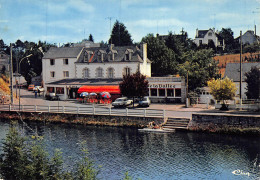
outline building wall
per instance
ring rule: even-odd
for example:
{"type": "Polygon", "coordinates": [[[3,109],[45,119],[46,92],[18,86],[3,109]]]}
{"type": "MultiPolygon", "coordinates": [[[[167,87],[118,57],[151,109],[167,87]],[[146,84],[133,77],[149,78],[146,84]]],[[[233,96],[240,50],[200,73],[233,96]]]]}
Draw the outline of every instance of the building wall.
{"type": "Polygon", "coordinates": [[[89,78],[96,78],[96,69],[98,68],[102,68],[103,70],[103,78],[107,78],[108,76],[108,68],[113,68],[114,70],[114,78],[122,78],[123,76],[123,72],[126,67],[130,68],[130,70],[131,74],[136,73],[138,69],[138,62],[121,62],[119,63],[107,62],[105,63],[76,63],[76,78],[83,78],[83,70],[86,68],[90,69],[89,70],[89,78]]]}
{"type": "Polygon", "coordinates": [[[254,44],[252,43],[257,42],[257,40],[255,36],[253,31],[247,31],[246,33],[242,35],[242,43],[245,44],[249,43],[250,44],[254,44]]]}
{"type": "Polygon", "coordinates": [[[63,58],[57,58],[59,59],[55,59],[55,63],[54,65],[50,65],[50,59],[43,59],[42,62],[42,69],[43,79],[44,83],[47,83],[59,80],[64,79],[63,72],[64,71],[69,71],[69,77],[67,78],[75,78],[75,63],[77,59],[78,58],[67,58],[68,60],[68,65],[63,64],[63,58]],[[51,73],[52,71],[55,72],[55,77],[51,77],[51,73]]]}
{"type": "Polygon", "coordinates": [[[214,32],[211,30],[209,30],[205,36],[203,37],[205,38],[195,38],[194,42],[195,42],[197,46],[201,45],[199,43],[201,39],[202,43],[203,44],[208,44],[209,39],[210,40],[214,40],[213,41],[215,45],[215,46],[219,46],[220,44],[216,35],[215,32],[214,32]],[[209,33],[212,33],[212,36],[209,36],[209,33]]]}

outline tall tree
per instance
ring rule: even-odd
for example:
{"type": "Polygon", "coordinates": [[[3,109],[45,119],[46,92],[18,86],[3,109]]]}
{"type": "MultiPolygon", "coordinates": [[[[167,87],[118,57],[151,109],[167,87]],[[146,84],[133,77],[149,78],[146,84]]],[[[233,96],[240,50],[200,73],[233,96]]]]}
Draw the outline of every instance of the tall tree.
{"type": "Polygon", "coordinates": [[[177,67],[178,63],[176,60],[176,56],[175,52],[171,49],[168,48],[163,41],[156,37],[155,38],[153,34],[149,34],[145,37],[141,39],[143,40],[140,42],[147,43],[147,50],[148,58],[152,61],[152,65],[151,70],[152,68],[152,74],[155,76],[161,76],[165,75],[174,74],[177,72],[177,67]]]}
{"type": "Polygon", "coordinates": [[[224,39],[225,47],[225,52],[231,53],[234,49],[235,47],[235,43],[233,34],[234,34],[232,30],[230,29],[232,28],[222,28],[222,29],[219,33],[220,36],[224,39]]]}
{"type": "Polygon", "coordinates": [[[120,22],[117,19],[113,27],[111,36],[109,40],[110,45],[111,43],[115,45],[116,46],[126,46],[131,45],[133,44],[130,33],[129,33],[124,24],[120,22]]]}
{"type": "Polygon", "coordinates": [[[245,80],[247,84],[247,88],[246,86],[247,91],[246,94],[248,99],[259,99],[260,95],[260,72],[259,68],[255,67],[252,67],[250,71],[246,73],[245,74],[246,78],[245,80]]]}
{"type": "Polygon", "coordinates": [[[89,36],[89,39],[87,40],[94,42],[94,39],[91,33],[89,36]]]}
{"type": "Polygon", "coordinates": [[[123,76],[123,80],[120,84],[120,90],[122,95],[125,96],[133,98],[133,107],[134,105],[134,98],[137,97],[142,97],[148,94],[148,82],[146,79],[146,77],[139,72],[136,73],[131,75],[129,75],[123,76]]]}
{"type": "Polygon", "coordinates": [[[216,61],[214,61],[213,56],[213,50],[209,49],[201,49],[203,50],[194,51],[190,51],[183,54],[183,58],[185,59],[185,63],[179,65],[178,67],[178,71],[180,75],[186,77],[186,79],[188,75],[188,79],[189,91],[193,91],[197,88],[202,87],[207,85],[207,81],[213,78],[218,78],[219,74],[216,61]]]}

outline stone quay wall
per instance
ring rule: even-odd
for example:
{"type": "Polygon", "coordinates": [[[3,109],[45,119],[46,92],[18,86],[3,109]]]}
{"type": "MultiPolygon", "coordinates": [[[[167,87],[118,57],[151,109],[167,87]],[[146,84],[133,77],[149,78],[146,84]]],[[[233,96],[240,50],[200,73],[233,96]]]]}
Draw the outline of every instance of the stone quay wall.
{"type": "Polygon", "coordinates": [[[260,128],[260,115],[246,115],[240,114],[242,115],[226,114],[192,114],[192,119],[189,124],[188,127],[190,130],[197,129],[220,128],[260,128]]]}
{"type": "Polygon", "coordinates": [[[10,111],[2,112],[0,114],[0,119],[3,120],[15,120],[32,121],[36,121],[46,123],[69,123],[73,124],[92,125],[102,125],[111,126],[132,127],[136,127],[140,128],[145,127],[149,124],[149,122],[153,121],[157,124],[161,124],[164,122],[164,118],[146,117],[142,117],[124,116],[120,116],[98,115],[91,115],[75,114],[53,113],[41,113],[21,112],[19,113],[10,111]]]}

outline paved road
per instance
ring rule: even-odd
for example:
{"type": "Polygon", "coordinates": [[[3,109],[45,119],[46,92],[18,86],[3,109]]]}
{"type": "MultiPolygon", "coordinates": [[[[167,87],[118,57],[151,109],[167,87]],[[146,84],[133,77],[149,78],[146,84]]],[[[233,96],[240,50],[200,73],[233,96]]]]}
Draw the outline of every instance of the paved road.
{"type": "MultiPolygon", "coordinates": [[[[53,101],[45,100],[43,96],[41,94],[40,98],[39,95],[36,99],[35,96],[33,92],[25,89],[21,89],[21,93],[20,104],[27,105],[38,105],[49,106],[47,105],[54,106],[77,106],[81,107],[88,106],[93,106],[90,104],[84,104],[80,103],[75,100],[57,101],[53,101]]],[[[200,107],[196,107],[186,108],[184,104],[176,104],[178,105],[172,104],[152,104],[147,108],[150,109],[162,109],[166,110],[166,116],[175,117],[182,117],[191,118],[192,114],[198,112],[208,112],[209,110],[208,108],[207,110],[205,105],[204,105],[200,107]]],[[[14,98],[14,104],[18,105],[19,104],[19,100],[14,98]]],[[[111,107],[111,104],[107,105],[104,106],[111,107]]],[[[141,109],[143,108],[135,107],[137,109],[141,109]]],[[[127,108],[131,108],[133,107],[129,107],[127,108]]],[[[119,109],[119,111],[121,110],[123,109],[119,109]]]]}

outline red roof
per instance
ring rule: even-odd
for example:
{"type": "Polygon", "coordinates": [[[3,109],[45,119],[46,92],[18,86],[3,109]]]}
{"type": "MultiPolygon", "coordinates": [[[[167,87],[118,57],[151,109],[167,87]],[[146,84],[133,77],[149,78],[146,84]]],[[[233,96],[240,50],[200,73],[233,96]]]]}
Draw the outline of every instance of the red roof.
{"type": "Polygon", "coordinates": [[[121,94],[120,91],[119,85],[110,85],[100,86],[102,85],[98,86],[97,84],[97,86],[91,85],[93,86],[89,85],[86,85],[88,86],[83,86],[78,89],[78,93],[86,92],[90,93],[93,92],[98,93],[105,92],[109,92],[111,94],[121,94]]]}

